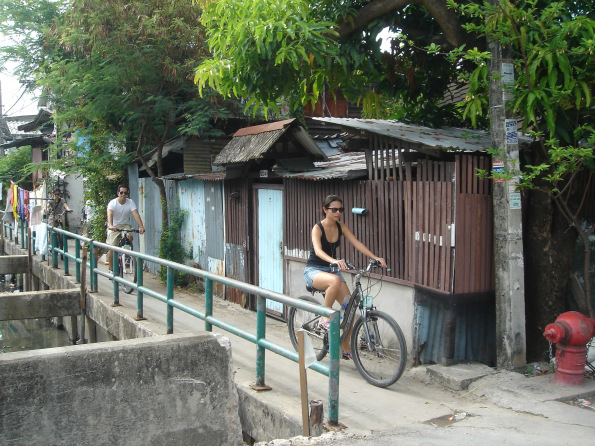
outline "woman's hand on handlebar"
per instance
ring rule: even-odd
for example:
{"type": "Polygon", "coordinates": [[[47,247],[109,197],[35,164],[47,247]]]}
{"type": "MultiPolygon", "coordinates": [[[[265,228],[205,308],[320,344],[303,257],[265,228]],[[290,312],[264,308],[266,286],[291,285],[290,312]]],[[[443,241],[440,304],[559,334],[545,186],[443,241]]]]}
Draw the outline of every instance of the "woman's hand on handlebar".
{"type": "Polygon", "coordinates": [[[386,268],[387,266],[385,259],[380,257],[375,257],[372,259],[379,263],[381,267],[386,268]]]}
{"type": "Polygon", "coordinates": [[[349,269],[349,267],[346,261],[342,259],[337,259],[333,262],[332,261],[331,266],[335,266],[339,268],[341,271],[345,271],[349,269]]]}

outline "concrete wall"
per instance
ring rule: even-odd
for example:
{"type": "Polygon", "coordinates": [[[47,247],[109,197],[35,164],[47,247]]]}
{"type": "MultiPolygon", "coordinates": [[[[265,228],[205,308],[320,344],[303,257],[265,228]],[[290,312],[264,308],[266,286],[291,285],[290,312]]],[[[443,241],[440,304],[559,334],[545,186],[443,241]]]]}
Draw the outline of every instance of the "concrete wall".
{"type": "Polygon", "coordinates": [[[138,445],[242,445],[242,436],[238,410],[238,396],[233,380],[230,345],[228,338],[205,335],[168,335],[110,343],[104,343],[12,353],[0,356],[0,402],[0,445],[44,444],[111,445],[115,444],[138,445]]]}
{"type": "MultiPolygon", "coordinates": [[[[415,308],[414,299],[414,289],[406,286],[388,282],[382,282],[382,287],[377,284],[372,289],[372,295],[375,296],[374,300],[374,304],[379,310],[389,314],[396,320],[404,334],[407,344],[408,352],[408,356],[411,357],[413,344],[414,332],[415,308]]],[[[311,295],[307,292],[303,274],[305,263],[294,261],[288,261],[286,269],[286,284],[287,294],[293,297],[298,297],[304,295],[311,295]]],[[[350,290],[353,290],[353,279],[354,275],[349,273],[342,273],[350,290]]],[[[367,280],[363,280],[361,285],[366,286],[367,280]]],[[[318,298],[321,304],[320,293],[314,296],[318,298]]],[[[339,305],[335,305],[337,309],[339,305]]]]}
{"type": "Polygon", "coordinates": [[[67,175],[65,179],[67,186],[66,186],[68,197],[66,200],[69,206],[74,211],[67,216],[70,231],[79,234],[81,233],[81,226],[82,210],[85,201],[83,197],[84,185],[84,179],[76,173],[72,175],[67,175]]]}

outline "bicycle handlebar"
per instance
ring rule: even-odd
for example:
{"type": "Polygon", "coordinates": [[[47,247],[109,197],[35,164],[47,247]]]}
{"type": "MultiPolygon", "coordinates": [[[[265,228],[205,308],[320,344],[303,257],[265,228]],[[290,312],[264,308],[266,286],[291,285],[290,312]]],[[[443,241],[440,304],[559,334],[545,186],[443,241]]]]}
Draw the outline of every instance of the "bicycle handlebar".
{"type": "MultiPolygon", "coordinates": [[[[375,268],[381,267],[381,263],[375,259],[370,259],[368,265],[366,269],[359,270],[360,273],[363,273],[370,272],[373,267],[377,267],[375,268]]],[[[358,271],[358,268],[352,264],[345,260],[346,266],[347,264],[348,269],[358,271]]],[[[330,263],[331,268],[332,267],[336,267],[339,265],[336,263],[330,263]]]]}
{"type": "Polygon", "coordinates": [[[115,228],[115,231],[120,232],[138,233],[140,233],[138,229],[127,229],[115,228]]]}

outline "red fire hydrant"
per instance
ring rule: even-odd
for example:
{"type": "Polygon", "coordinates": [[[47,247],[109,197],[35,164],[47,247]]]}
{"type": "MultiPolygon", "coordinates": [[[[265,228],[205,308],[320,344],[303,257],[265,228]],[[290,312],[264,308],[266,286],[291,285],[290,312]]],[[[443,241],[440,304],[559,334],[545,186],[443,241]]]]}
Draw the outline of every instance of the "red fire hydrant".
{"type": "Polygon", "coordinates": [[[564,385],[582,385],[584,381],[587,349],[586,345],[595,334],[595,319],[589,318],[578,312],[571,311],[561,314],[554,323],[547,325],[543,335],[551,342],[556,343],[556,358],[555,373],[553,381],[564,385]]]}

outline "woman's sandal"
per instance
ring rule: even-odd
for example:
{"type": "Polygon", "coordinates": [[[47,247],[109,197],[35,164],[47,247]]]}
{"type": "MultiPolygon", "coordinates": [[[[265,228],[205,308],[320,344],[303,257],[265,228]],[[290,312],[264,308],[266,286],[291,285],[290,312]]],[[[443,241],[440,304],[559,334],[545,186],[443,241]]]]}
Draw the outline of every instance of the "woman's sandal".
{"type": "Polygon", "coordinates": [[[341,358],[347,360],[352,360],[353,358],[352,353],[350,352],[342,352],[342,354],[341,358]]]}
{"type": "Polygon", "coordinates": [[[318,327],[322,329],[327,331],[330,330],[330,320],[325,320],[325,319],[321,317],[318,322],[318,327]]]}

